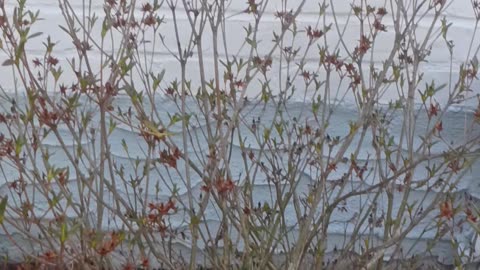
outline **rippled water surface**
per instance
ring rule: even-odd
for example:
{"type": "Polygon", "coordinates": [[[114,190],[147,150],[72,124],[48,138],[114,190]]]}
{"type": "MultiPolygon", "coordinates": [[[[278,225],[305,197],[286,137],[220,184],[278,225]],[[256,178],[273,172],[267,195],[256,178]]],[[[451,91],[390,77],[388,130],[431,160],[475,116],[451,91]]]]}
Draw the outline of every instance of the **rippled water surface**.
{"type": "MultiPolygon", "coordinates": [[[[146,159],[147,144],[141,138],[138,131],[123,123],[119,122],[109,138],[110,152],[116,168],[122,168],[125,175],[133,178],[142,174],[146,159]]],[[[431,150],[431,154],[440,153],[480,134],[480,129],[476,127],[466,133],[466,124],[471,122],[472,112],[451,110],[446,112],[443,122],[443,133],[444,143],[435,144],[431,150]]],[[[190,101],[187,105],[188,113],[192,115],[190,122],[192,126],[190,148],[184,150],[181,134],[181,124],[177,123],[168,129],[174,134],[171,138],[183,151],[187,151],[192,162],[201,168],[203,162],[196,153],[207,153],[208,145],[204,136],[207,125],[205,118],[194,102],[190,101]]],[[[157,166],[149,172],[151,181],[147,187],[146,180],[138,184],[147,194],[148,199],[154,201],[166,201],[171,194],[173,188],[162,180],[171,177],[177,188],[179,199],[187,202],[187,188],[184,181],[185,171],[180,169],[180,174],[175,173],[163,166],[157,166]]],[[[256,104],[252,102],[242,110],[241,115],[245,122],[241,127],[243,145],[253,153],[272,150],[261,150],[257,141],[248,129],[254,119],[260,129],[270,125],[274,120],[276,106],[272,104],[256,104]]],[[[362,207],[374,200],[374,193],[349,198],[345,203],[345,208],[335,210],[329,232],[332,236],[348,234],[354,229],[349,221],[362,211],[362,207]]],[[[334,109],[327,132],[333,136],[345,136],[348,132],[350,122],[356,120],[359,116],[355,106],[345,105],[338,105],[334,109]]],[[[473,197],[480,200],[480,165],[477,161],[465,173],[454,191],[461,198],[473,197]]],[[[317,127],[311,109],[311,104],[292,102],[281,107],[285,121],[307,123],[313,127],[317,127]]],[[[50,163],[58,167],[68,167],[73,171],[73,167],[59,141],[53,134],[49,134],[40,142],[51,155],[50,163]]],[[[258,202],[273,205],[276,198],[267,176],[260,171],[254,180],[253,197],[258,202]]],[[[19,203],[20,197],[9,189],[9,184],[18,177],[18,173],[5,161],[0,177],[0,197],[8,196],[11,201],[19,203]]],[[[240,141],[237,136],[231,142],[231,152],[232,158],[230,164],[231,175],[237,180],[241,180],[245,173],[240,141]]],[[[45,214],[44,219],[54,218],[49,210],[49,202],[33,184],[28,184],[25,191],[32,197],[35,210],[45,214]]],[[[367,162],[385,164],[384,158],[373,160],[375,152],[372,146],[372,134],[367,132],[360,148],[357,160],[360,164],[367,162]]],[[[296,190],[297,194],[307,194],[316,181],[318,173],[315,169],[307,169],[299,175],[296,190]]],[[[180,110],[175,103],[159,96],[153,103],[163,122],[180,110]]],[[[435,231],[422,231],[430,226],[437,213],[434,212],[413,230],[407,237],[412,240],[419,238],[424,241],[435,237],[435,231]]],[[[391,122],[389,131],[394,137],[394,144],[400,144],[399,139],[404,117],[399,113],[387,113],[386,119],[391,122]]],[[[377,183],[376,172],[370,172],[363,181],[353,179],[342,192],[366,189],[377,183]]],[[[436,191],[426,192],[427,187],[422,187],[411,191],[409,202],[429,204],[436,195],[436,191]]],[[[79,145],[65,125],[59,125],[58,130],[64,142],[64,146],[72,155],[79,145]]],[[[139,195],[131,187],[117,182],[116,191],[133,206],[139,195]]],[[[211,204],[206,209],[207,225],[214,230],[220,219],[220,211],[211,204]]],[[[98,158],[98,138],[92,137],[88,139],[84,136],[81,140],[82,147],[98,158]]],[[[71,201],[80,203],[77,177],[72,173],[67,184],[72,196],[71,201]]],[[[429,127],[427,117],[419,112],[417,119],[416,132],[423,135],[429,127]]],[[[286,207],[286,223],[294,229],[298,221],[292,204],[286,207]]],[[[179,228],[188,228],[185,215],[180,212],[171,217],[170,223],[179,228]]],[[[331,173],[328,180],[333,182],[341,178],[349,167],[347,164],[339,164],[337,170],[331,173]]],[[[193,198],[199,198],[203,181],[193,173],[192,184],[193,198]]],[[[85,106],[84,110],[92,113],[92,127],[99,127],[99,115],[94,106],[85,106]]],[[[41,156],[37,156],[36,162],[26,161],[27,170],[35,168],[44,170],[46,166],[42,161],[41,156]]],[[[120,96],[114,102],[115,107],[126,111],[130,105],[128,98],[120,96]]],[[[414,173],[414,180],[423,179],[427,173],[425,166],[418,166],[414,173]]],[[[382,193],[377,203],[382,212],[387,204],[387,195],[382,193]]],[[[360,136],[355,136],[352,145],[346,152],[348,157],[360,143],[360,136]]],[[[115,218],[107,217],[104,226],[107,230],[115,227],[115,218]]],[[[379,227],[369,231],[365,227],[365,232],[381,237],[384,228],[379,227]]],[[[400,190],[394,198],[394,213],[399,207],[402,198],[400,190]]],[[[440,245],[437,253],[445,258],[449,257],[449,249],[440,245]]],[[[458,238],[462,241],[468,241],[471,231],[466,228],[458,238]]],[[[82,173],[87,174],[92,169],[89,164],[83,162],[80,166],[82,173]]],[[[329,242],[329,248],[341,245],[342,239],[329,242]]],[[[8,101],[2,100],[3,111],[8,111],[11,105],[8,101]]],[[[16,99],[19,109],[25,105],[25,99],[21,97],[16,99]]],[[[277,149],[275,153],[282,161],[287,156],[277,149]]],[[[153,107],[146,101],[143,108],[149,113],[153,107]]],[[[416,135],[414,144],[417,148],[422,142],[420,137],[416,135]]],[[[62,187],[52,182],[52,192],[58,191],[62,187]]],[[[4,126],[0,126],[0,131],[8,137],[8,129],[4,126]]],[[[178,160],[177,168],[184,168],[184,161],[178,160]]],[[[95,216],[96,208],[92,203],[89,210],[95,216]]],[[[113,204],[112,197],[107,195],[106,201],[113,204]]],[[[66,211],[73,218],[76,214],[72,211],[66,211]]],[[[134,119],[133,126],[137,125],[139,121],[134,119]]],[[[279,138],[277,133],[272,132],[272,136],[279,138]]],[[[332,194],[340,191],[334,187],[332,194]]],[[[216,122],[211,116],[210,122],[216,122]]],[[[5,244],[4,248],[12,248],[5,244]]],[[[337,154],[335,149],[332,154],[337,154]]]]}

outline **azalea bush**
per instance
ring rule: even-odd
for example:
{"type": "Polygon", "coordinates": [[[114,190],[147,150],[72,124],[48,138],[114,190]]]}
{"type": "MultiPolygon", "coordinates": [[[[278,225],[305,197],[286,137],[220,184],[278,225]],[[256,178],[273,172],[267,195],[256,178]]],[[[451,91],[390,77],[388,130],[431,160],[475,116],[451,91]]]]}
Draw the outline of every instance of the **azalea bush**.
{"type": "Polygon", "coordinates": [[[480,4],[473,0],[469,9],[476,16],[474,34],[462,41],[469,49],[461,64],[456,66],[455,41],[450,39],[448,10],[453,1],[435,0],[375,2],[367,1],[295,1],[248,0],[239,11],[237,1],[128,1],[124,0],[86,1],[58,0],[57,10],[64,20],[58,23],[56,35],[38,30],[50,18],[30,5],[35,1],[19,0],[15,3],[0,1],[0,25],[3,68],[0,152],[2,179],[0,210],[1,231],[12,252],[4,253],[6,261],[18,259],[37,266],[67,268],[138,268],[195,269],[200,266],[218,269],[298,269],[303,266],[341,268],[339,260],[347,258],[351,268],[380,269],[396,260],[408,260],[425,237],[431,240],[422,248],[422,256],[436,255],[440,244],[448,242],[456,266],[475,260],[475,243],[459,239],[464,230],[479,231],[476,199],[461,191],[462,180],[479,166],[480,102],[478,95],[478,44],[475,37],[480,16],[480,4]],[[451,64],[446,83],[425,79],[424,72],[432,54],[440,54],[451,64]],[[348,6],[348,13],[341,18],[337,9],[348,6]],[[452,114],[463,121],[450,120],[452,114]]]}

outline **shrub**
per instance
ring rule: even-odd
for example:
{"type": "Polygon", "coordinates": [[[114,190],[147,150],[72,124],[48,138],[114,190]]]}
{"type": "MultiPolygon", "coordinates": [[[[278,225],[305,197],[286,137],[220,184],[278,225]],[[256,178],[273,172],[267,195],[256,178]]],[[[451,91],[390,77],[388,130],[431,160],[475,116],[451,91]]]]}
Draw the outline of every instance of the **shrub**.
{"type": "Polygon", "coordinates": [[[124,268],[161,266],[170,269],[199,267],[255,269],[272,268],[297,269],[308,264],[339,269],[339,258],[351,258],[350,267],[381,268],[416,255],[438,255],[448,242],[455,266],[474,260],[474,243],[462,240],[465,230],[478,231],[478,210],[467,180],[478,169],[480,102],[478,95],[478,41],[475,37],[480,16],[479,3],[472,1],[474,28],[472,37],[451,41],[448,9],[454,1],[436,0],[375,2],[365,1],[286,1],[250,0],[239,9],[238,1],[125,1],[107,0],[103,2],[58,0],[58,12],[63,18],[56,33],[36,32],[52,19],[31,7],[35,1],[20,0],[15,4],[0,2],[4,75],[2,93],[0,152],[3,185],[0,207],[0,225],[15,257],[43,266],[124,268]],[[450,65],[445,80],[428,79],[431,58],[440,56],[450,65]],[[457,60],[456,41],[469,49],[464,60],[457,60]]]}

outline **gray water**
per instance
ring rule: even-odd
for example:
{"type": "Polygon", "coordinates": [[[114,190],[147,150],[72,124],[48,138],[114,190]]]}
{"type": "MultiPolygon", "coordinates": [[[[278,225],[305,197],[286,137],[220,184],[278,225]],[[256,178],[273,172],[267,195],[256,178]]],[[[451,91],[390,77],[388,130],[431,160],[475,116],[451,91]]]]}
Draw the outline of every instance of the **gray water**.
{"type": "MultiPolygon", "coordinates": [[[[138,133],[127,125],[119,123],[108,139],[114,162],[118,168],[123,167],[124,175],[134,177],[137,173],[142,174],[147,146],[138,133]]],[[[335,210],[329,228],[328,251],[341,247],[348,239],[355,226],[350,221],[363,212],[372,203],[375,192],[349,198],[345,203],[344,208],[335,210]]],[[[163,166],[157,166],[150,172],[151,182],[147,191],[149,200],[154,201],[167,201],[171,194],[172,182],[176,184],[178,191],[178,200],[186,202],[188,197],[187,188],[184,182],[185,171],[180,169],[180,175],[163,166]],[[170,183],[162,181],[169,173],[172,178],[170,183]],[[155,189],[156,184],[159,188],[158,194],[155,189]]],[[[432,147],[432,155],[448,150],[448,143],[452,146],[460,144],[465,139],[480,135],[478,125],[465,136],[465,121],[471,122],[472,112],[467,110],[448,110],[444,118],[442,135],[446,143],[437,144],[432,147]]],[[[171,139],[183,151],[188,151],[192,162],[201,166],[201,161],[194,152],[206,154],[208,149],[204,134],[207,125],[204,117],[198,110],[198,106],[190,99],[187,107],[192,116],[190,123],[197,128],[191,130],[190,136],[192,140],[189,149],[183,149],[180,122],[172,126],[168,130],[174,134],[171,139]]],[[[435,238],[436,230],[432,229],[438,212],[434,211],[409,233],[402,245],[407,256],[425,251],[429,240],[435,238]]],[[[58,139],[53,135],[48,135],[41,143],[51,154],[50,163],[59,168],[68,167],[71,173],[67,186],[75,203],[80,201],[80,193],[72,164],[63,150],[58,139]]],[[[480,183],[477,178],[480,173],[480,166],[477,160],[465,173],[457,186],[451,193],[460,202],[471,197],[475,203],[480,198],[480,183]]],[[[345,136],[349,129],[349,122],[358,118],[358,112],[354,105],[339,104],[334,110],[327,132],[333,136],[345,136]]],[[[252,101],[242,111],[242,117],[249,125],[253,119],[260,119],[259,130],[272,123],[276,108],[274,104],[258,104],[252,101]]],[[[284,119],[293,122],[294,118],[301,124],[306,122],[315,127],[311,105],[298,102],[290,102],[282,107],[284,119]]],[[[9,188],[9,184],[18,177],[18,172],[13,169],[8,161],[3,160],[1,164],[0,187],[0,197],[8,196],[10,204],[20,204],[20,197],[9,188]]],[[[258,203],[274,205],[276,197],[271,191],[271,184],[268,180],[268,176],[261,172],[254,179],[253,197],[258,203]]],[[[48,200],[33,183],[29,183],[26,188],[28,196],[33,199],[34,211],[47,220],[54,218],[49,208],[48,200]]],[[[232,158],[229,166],[234,180],[242,180],[245,174],[239,138],[235,137],[231,143],[232,158]]],[[[438,190],[424,186],[411,191],[409,203],[416,203],[416,209],[429,204],[438,194],[438,190]]],[[[316,181],[318,173],[315,169],[308,169],[298,175],[296,193],[300,195],[307,194],[316,181]]],[[[164,122],[168,122],[169,116],[179,111],[175,103],[170,99],[158,96],[154,102],[156,109],[164,122]]],[[[360,148],[357,163],[364,164],[367,160],[372,164],[376,163],[371,133],[367,132],[366,137],[360,148]]],[[[178,241],[179,245],[189,248],[188,231],[188,215],[182,210],[169,217],[169,222],[175,227],[187,234],[187,240],[178,241]]],[[[210,203],[206,210],[205,219],[201,226],[203,231],[207,227],[214,232],[218,230],[221,216],[218,208],[210,203]]],[[[377,183],[376,172],[370,171],[363,180],[353,179],[342,192],[356,191],[366,189],[377,183]]],[[[441,262],[450,263],[452,250],[450,240],[447,236],[439,242],[431,252],[441,262]]],[[[473,239],[473,230],[465,224],[459,227],[455,236],[464,248],[470,246],[473,239]]],[[[241,125],[244,145],[257,156],[260,150],[257,142],[245,125],[241,125]]],[[[133,206],[138,198],[131,186],[117,183],[116,192],[133,206]]],[[[70,153],[74,154],[77,143],[66,126],[61,125],[57,128],[70,153]]],[[[397,113],[387,114],[387,119],[391,121],[389,132],[393,135],[400,134],[403,117],[397,113]]],[[[295,240],[297,219],[293,205],[289,205],[285,211],[287,225],[292,227],[292,233],[288,236],[295,240]]],[[[375,242],[381,242],[383,227],[369,227],[367,222],[360,234],[370,237],[375,242]]],[[[122,228],[122,221],[116,217],[112,217],[107,210],[102,227],[106,230],[122,228]]],[[[4,232],[0,231],[0,248],[10,254],[15,254],[19,251],[6,237],[4,232]]],[[[94,156],[100,157],[92,151],[99,148],[98,137],[94,140],[90,138],[82,138],[82,146],[94,156]]],[[[203,179],[192,173],[192,192],[194,198],[200,198],[203,179]]],[[[332,183],[340,179],[349,167],[347,163],[338,165],[338,169],[330,174],[328,181],[332,183]]],[[[90,111],[93,117],[90,127],[99,130],[99,116],[94,104],[84,106],[84,111],[90,111]]],[[[119,96],[115,99],[114,106],[125,111],[131,104],[127,96],[119,96]]],[[[35,166],[41,170],[45,168],[40,155],[33,160],[27,160],[25,165],[28,171],[35,166]]],[[[419,134],[425,133],[428,118],[423,114],[419,114],[416,129],[419,134]]],[[[387,196],[382,192],[377,203],[377,213],[386,212],[387,196]]],[[[419,165],[414,173],[414,181],[423,179],[427,173],[425,166],[419,165]]],[[[394,199],[394,215],[398,209],[402,198],[402,192],[397,190],[394,199]]],[[[91,214],[91,223],[95,223],[96,205],[92,200],[88,210],[91,214]]],[[[346,153],[348,158],[360,141],[357,135],[346,153]]],[[[0,104],[7,113],[10,109],[11,102],[3,99],[0,104]]],[[[267,151],[267,155],[278,155],[279,159],[285,161],[286,155],[281,151],[273,153],[267,151]]],[[[16,101],[19,108],[24,108],[25,98],[17,96],[16,101]]],[[[111,193],[106,189],[106,203],[114,204],[111,193]]],[[[92,168],[86,163],[82,165],[82,173],[87,174],[92,168]]],[[[9,137],[6,125],[1,125],[0,132],[9,137]]],[[[144,108],[146,112],[151,112],[152,105],[145,101],[144,108]]],[[[52,183],[52,191],[60,192],[60,186],[56,183],[52,183]]],[[[422,143],[420,137],[416,135],[414,144],[418,146],[422,143]]],[[[70,208],[66,214],[73,219],[76,215],[70,208]]],[[[146,180],[139,184],[143,191],[147,189],[146,180]]],[[[177,168],[184,168],[184,161],[178,160],[177,168]]],[[[18,234],[14,234],[18,241],[26,241],[18,234]]],[[[338,188],[332,188],[332,195],[340,192],[338,188]]],[[[203,249],[206,244],[201,242],[197,248],[203,249]]],[[[7,225],[10,234],[16,230],[7,225]]],[[[237,247],[241,250],[243,244],[240,240],[237,247]]],[[[399,143],[398,136],[395,136],[395,144],[399,143]]],[[[386,164],[383,157],[379,164],[386,164]]],[[[279,136],[272,131],[272,136],[279,136]]]]}

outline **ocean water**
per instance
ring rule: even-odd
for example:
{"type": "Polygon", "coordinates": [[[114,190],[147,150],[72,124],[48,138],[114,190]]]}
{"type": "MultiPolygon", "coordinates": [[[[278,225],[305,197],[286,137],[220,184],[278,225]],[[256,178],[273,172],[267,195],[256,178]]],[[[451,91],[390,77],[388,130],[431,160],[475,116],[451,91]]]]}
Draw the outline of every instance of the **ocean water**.
{"type": "MultiPolygon", "coordinates": [[[[25,164],[26,187],[25,195],[20,196],[11,189],[10,184],[20,176],[13,164],[5,159],[1,161],[0,197],[8,196],[9,203],[18,206],[28,198],[33,205],[34,212],[46,222],[55,218],[49,200],[52,194],[70,194],[71,204],[86,204],[83,217],[94,226],[96,221],[97,202],[94,196],[87,196],[88,191],[80,179],[91,174],[98,168],[99,152],[99,115],[97,106],[82,99],[81,111],[91,114],[89,129],[96,130],[96,135],[75,138],[66,125],[58,125],[59,138],[51,133],[43,137],[41,144],[50,156],[49,163],[44,162],[40,153],[26,157],[25,164]],[[52,165],[58,168],[69,168],[70,176],[64,187],[53,181],[49,191],[42,190],[35,182],[33,170],[46,172],[46,168],[52,165]],[[68,156],[74,156],[80,143],[93,159],[80,158],[77,171],[68,156]]],[[[197,204],[202,193],[201,188],[205,181],[191,170],[191,187],[187,186],[184,160],[177,160],[178,172],[162,165],[153,166],[148,170],[149,179],[140,181],[136,190],[129,183],[120,180],[120,173],[126,180],[135,180],[145,173],[145,164],[150,162],[147,145],[134,127],[138,126],[140,120],[133,118],[131,126],[111,116],[107,117],[118,123],[108,138],[115,181],[112,185],[115,191],[105,188],[104,204],[115,206],[114,196],[119,196],[133,209],[139,209],[142,202],[166,202],[172,194],[172,190],[176,189],[176,201],[188,202],[189,189],[197,204]]],[[[268,165],[272,157],[277,157],[277,167],[288,170],[288,155],[282,147],[262,149],[257,138],[278,119],[277,109],[281,108],[283,120],[300,125],[307,123],[314,129],[318,127],[311,103],[295,101],[287,102],[281,105],[251,101],[241,111],[240,138],[236,135],[229,139],[230,162],[228,166],[232,177],[238,187],[242,186],[247,172],[252,176],[253,193],[251,199],[253,203],[275,205],[277,194],[268,174],[260,170],[254,174],[246,171],[245,166],[255,167],[249,159],[245,164],[242,155],[242,147],[256,156],[263,155],[262,161],[268,165]],[[254,119],[260,135],[255,137],[249,130],[254,119]]],[[[338,186],[338,182],[349,169],[349,162],[339,163],[336,169],[327,177],[329,197],[371,188],[378,183],[378,167],[387,167],[385,156],[376,157],[372,143],[373,137],[371,132],[366,132],[364,140],[360,144],[360,136],[356,136],[343,156],[348,159],[358,147],[357,164],[362,165],[368,162],[370,166],[362,180],[357,178],[348,179],[346,184],[338,186]]],[[[327,250],[340,249],[349,241],[359,215],[364,215],[369,206],[376,204],[376,215],[385,214],[388,203],[388,199],[384,189],[376,199],[376,191],[348,198],[332,213],[327,250]]],[[[195,101],[187,100],[187,112],[191,115],[188,148],[183,147],[181,123],[177,123],[169,127],[171,143],[176,144],[183,153],[188,152],[191,162],[202,169],[208,151],[208,143],[205,136],[208,117],[213,127],[216,122],[212,115],[204,115],[195,101]]],[[[431,148],[430,155],[439,154],[466,141],[477,138],[480,134],[478,125],[470,125],[473,115],[472,109],[458,108],[446,110],[443,120],[442,141],[431,148]]],[[[476,205],[480,198],[480,165],[475,156],[469,156],[474,162],[461,174],[457,185],[447,193],[459,204],[468,201],[476,205]]],[[[432,183],[418,187],[415,183],[421,182],[427,175],[426,165],[440,164],[441,159],[433,159],[417,166],[413,174],[413,188],[409,194],[408,201],[415,213],[434,202],[439,194],[444,193],[432,183]]],[[[407,256],[424,251],[430,240],[436,237],[435,223],[439,212],[435,209],[416,226],[402,243],[407,256]]],[[[343,138],[349,133],[349,124],[359,118],[359,110],[352,104],[337,104],[333,109],[326,133],[343,138]]],[[[300,166],[293,182],[285,182],[280,186],[288,190],[294,182],[294,191],[300,197],[305,197],[318,182],[321,171],[311,166],[300,166]]],[[[147,113],[156,111],[158,119],[168,123],[171,116],[181,111],[173,100],[163,96],[156,96],[154,102],[145,102],[142,107],[147,113]]],[[[404,120],[401,111],[390,112],[387,106],[378,106],[378,110],[385,113],[389,133],[393,136],[393,145],[401,144],[399,137],[404,120]]],[[[189,247],[188,215],[184,210],[187,205],[179,205],[179,211],[167,218],[172,227],[186,233],[187,239],[179,244],[189,247]]],[[[210,203],[205,210],[205,218],[202,222],[202,231],[209,230],[215,232],[220,229],[221,211],[214,203],[210,203]]],[[[415,150],[422,144],[421,135],[433,127],[419,107],[416,121],[414,142],[415,150]]],[[[451,240],[447,235],[431,251],[441,262],[450,263],[452,251],[451,240]]],[[[294,241],[298,232],[298,220],[293,202],[285,208],[285,222],[292,230],[286,237],[294,241]]],[[[467,223],[456,228],[455,238],[459,241],[462,248],[472,248],[474,233],[467,223]]],[[[373,238],[373,243],[381,243],[383,226],[370,226],[368,222],[361,226],[360,236],[373,238]]],[[[103,230],[116,230],[124,228],[122,219],[105,210],[102,226],[103,230]]],[[[5,113],[9,112],[13,97],[19,109],[25,108],[26,101],[23,96],[4,96],[0,104],[5,113]]],[[[118,95],[113,104],[116,110],[127,111],[131,104],[128,96],[118,95]]],[[[8,138],[13,134],[30,133],[31,127],[19,129],[2,125],[0,131],[8,138]]],[[[397,212],[401,204],[404,192],[400,188],[393,191],[393,215],[397,212]]],[[[19,253],[12,241],[4,240],[0,248],[10,253],[19,253]]],[[[7,232],[14,235],[18,241],[26,241],[11,224],[6,224],[7,232]]],[[[65,206],[66,215],[73,220],[79,216],[74,207],[65,206]]],[[[271,136],[281,141],[279,133],[272,128],[271,136]]],[[[409,150],[403,145],[397,149],[406,155],[409,150]]],[[[200,241],[197,248],[205,248],[206,243],[200,241]]],[[[5,232],[0,231],[0,237],[7,240],[5,232]]],[[[333,149],[329,156],[337,155],[337,149],[333,149]]],[[[238,248],[242,249],[243,241],[239,239],[238,248]]],[[[232,229],[233,239],[239,233],[232,229]]],[[[322,159],[329,159],[326,151],[322,159]]],[[[421,151],[415,153],[415,157],[420,157],[421,151]]],[[[106,177],[111,181],[111,176],[107,172],[106,177]]],[[[240,203],[246,199],[240,196],[240,203]]],[[[323,200],[319,203],[329,203],[323,200]]],[[[57,95],[57,102],[61,102],[57,95]]]]}

